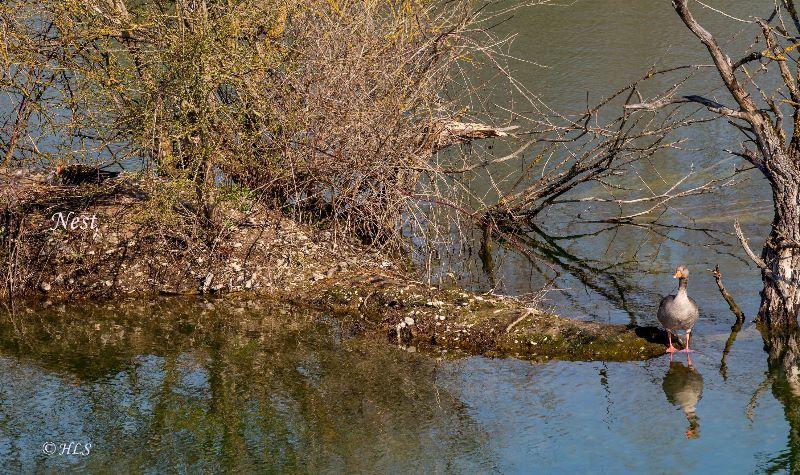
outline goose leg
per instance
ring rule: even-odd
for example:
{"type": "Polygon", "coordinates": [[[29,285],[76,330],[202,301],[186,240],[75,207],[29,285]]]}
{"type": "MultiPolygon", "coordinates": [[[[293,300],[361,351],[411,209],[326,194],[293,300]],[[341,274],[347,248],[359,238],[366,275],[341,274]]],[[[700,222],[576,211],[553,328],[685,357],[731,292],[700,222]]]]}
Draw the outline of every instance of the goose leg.
{"type": "Polygon", "coordinates": [[[673,346],[671,336],[671,331],[667,329],[669,345],[666,351],[671,354],[676,352],[678,350],[673,346]]]}
{"type": "Polygon", "coordinates": [[[682,351],[682,352],[689,353],[693,352],[693,350],[691,350],[689,344],[690,346],[691,329],[688,329],[686,333],[686,346],[682,351]]]}

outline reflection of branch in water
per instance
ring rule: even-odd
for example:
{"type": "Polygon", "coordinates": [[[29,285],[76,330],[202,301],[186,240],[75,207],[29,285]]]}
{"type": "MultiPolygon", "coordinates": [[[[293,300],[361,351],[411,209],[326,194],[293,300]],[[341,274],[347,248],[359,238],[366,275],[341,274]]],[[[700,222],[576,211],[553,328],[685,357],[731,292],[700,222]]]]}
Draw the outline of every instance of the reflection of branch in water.
{"type": "Polygon", "coordinates": [[[512,229],[505,228],[506,235],[513,235],[518,242],[523,244],[540,258],[554,264],[570,274],[588,288],[606,298],[628,314],[632,324],[636,324],[636,314],[629,306],[627,294],[632,293],[639,295],[653,292],[626,281],[625,274],[621,272],[614,272],[613,268],[620,265],[597,265],[600,261],[589,259],[583,259],[573,254],[557,243],[557,239],[549,235],[536,225],[531,223],[529,233],[520,228],[512,229]]]}
{"type": "Polygon", "coordinates": [[[721,294],[728,304],[731,311],[736,316],[736,320],[734,324],[731,328],[731,332],[726,342],[723,352],[719,370],[724,380],[727,380],[727,366],[726,359],[737,337],[738,333],[741,329],[745,320],[745,316],[731,294],[726,289],[722,281],[722,276],[718,265],[711,271],[715,278],[715,280],[721,294]]]}
{"type": "Polygon", "coordinates": [[[727,364],[726,359],[738,335],[738,333],[741,329],[744,322],[743,320],[737,320],[731,328],[731,332],[725,344],[720,364],[719,372],[723,378],[723,380],[727,380],[727,364]]]}
{"type": "Polygon", "coordinates": [[[492,226],[484,226],[479,255],[484,273],[488,276],[492,288],[496,288],[495,265],[493,254],[493,247],[492,226]]]}
{"type": "Polygon", "coordinates": [[[745,414],[748,420],[752,422],[754,418],[754,411],[758,404],[758,399],[763,392],[767,390],[774,381],[774,375],[768,373],[753,393],[746,407],[745,414]]]}

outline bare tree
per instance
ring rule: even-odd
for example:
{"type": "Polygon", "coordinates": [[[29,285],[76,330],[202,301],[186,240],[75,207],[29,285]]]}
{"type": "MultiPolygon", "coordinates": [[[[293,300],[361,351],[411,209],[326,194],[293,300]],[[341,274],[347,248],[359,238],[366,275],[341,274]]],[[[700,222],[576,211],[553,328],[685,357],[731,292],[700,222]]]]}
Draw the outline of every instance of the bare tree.
{"type": "Polygon", "coordinates": [[[706,48],[733,105],[726,105],[706,97],[678,93],[679,87],[673,88],[665,94],[650,101],[628,105],[629,110],[657,110],[673,104],[698,103],[717,116],[724,118],[743,135],[740,148],[729,152],[742,158],[761,171],[771,187],[774,204],[774,219],[760,258],[751,253],[754,261],[761,267],[764,286],[758,320],[764,325],[766,342],[771,356],[778,357],[788,352],[796,356],[800,347],[786,336],[797,332],[797,317],[800,306],[800,71],[797,55],[800,20],[794,0],[776,0],[768,18],[754,18],[750,23],[757,32],[753,50],[736,60],[731,59],[714,36],[698,22],[689,9],[688,0],[673,0],[673,6],[682,21],[706,48]],[[792,122],[784,121],[788,113],[792,122]],[[764,45],[755,50],[755,43],[764,45]],[[777,87],[770,87],[776,81],[777,87]]]}

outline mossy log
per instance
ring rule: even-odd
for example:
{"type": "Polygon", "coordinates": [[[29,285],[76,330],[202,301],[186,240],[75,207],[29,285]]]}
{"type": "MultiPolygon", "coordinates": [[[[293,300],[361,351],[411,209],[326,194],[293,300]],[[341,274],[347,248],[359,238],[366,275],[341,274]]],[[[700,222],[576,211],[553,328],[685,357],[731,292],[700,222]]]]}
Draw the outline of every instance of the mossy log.
{"type": "Polygon", "coordinates": [[[359,315],[390,341],[440,354],[448,353],[456,356],[477,354],[496,357],[514,357],[531,360],[627,361],[648,359],[665,354],[666,335],[658,328],[607,324],[569,319],[527,307],[513,298],[491,295],[485,296],[468,293],[457,289],[440,289],[386,274],[363,279],[358,277],[334,283],[322,281],[303,294],[292,297],[296,301],[332,311],[340,316],[359,315]]]}

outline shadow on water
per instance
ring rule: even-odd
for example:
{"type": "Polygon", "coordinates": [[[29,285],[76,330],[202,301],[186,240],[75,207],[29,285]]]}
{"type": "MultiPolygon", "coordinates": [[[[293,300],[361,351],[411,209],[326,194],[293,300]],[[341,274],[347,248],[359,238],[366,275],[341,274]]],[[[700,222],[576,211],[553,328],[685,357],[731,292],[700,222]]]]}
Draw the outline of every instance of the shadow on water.
{"type": "Polygon", "coordinates": [[[279,305],[265,306],[225,301],[159,301],[72,309],[23,310],[0,315],[0,430],[0,467],[48,470],[63,466],[66,460],[42,455],[44,441],[85,441],[93,445],[92,457],[71,456],[67,461],[74,467],[91,471],[116,467],[135,472],[194,471],[359,471],[403,467],[417,471],[495,471],[496,465],[486,447],[487,436],[469,415],[463,403],[436,384],[436,361],[359,337],[358,328],[346,327],[324,315],[279,305]]]}

